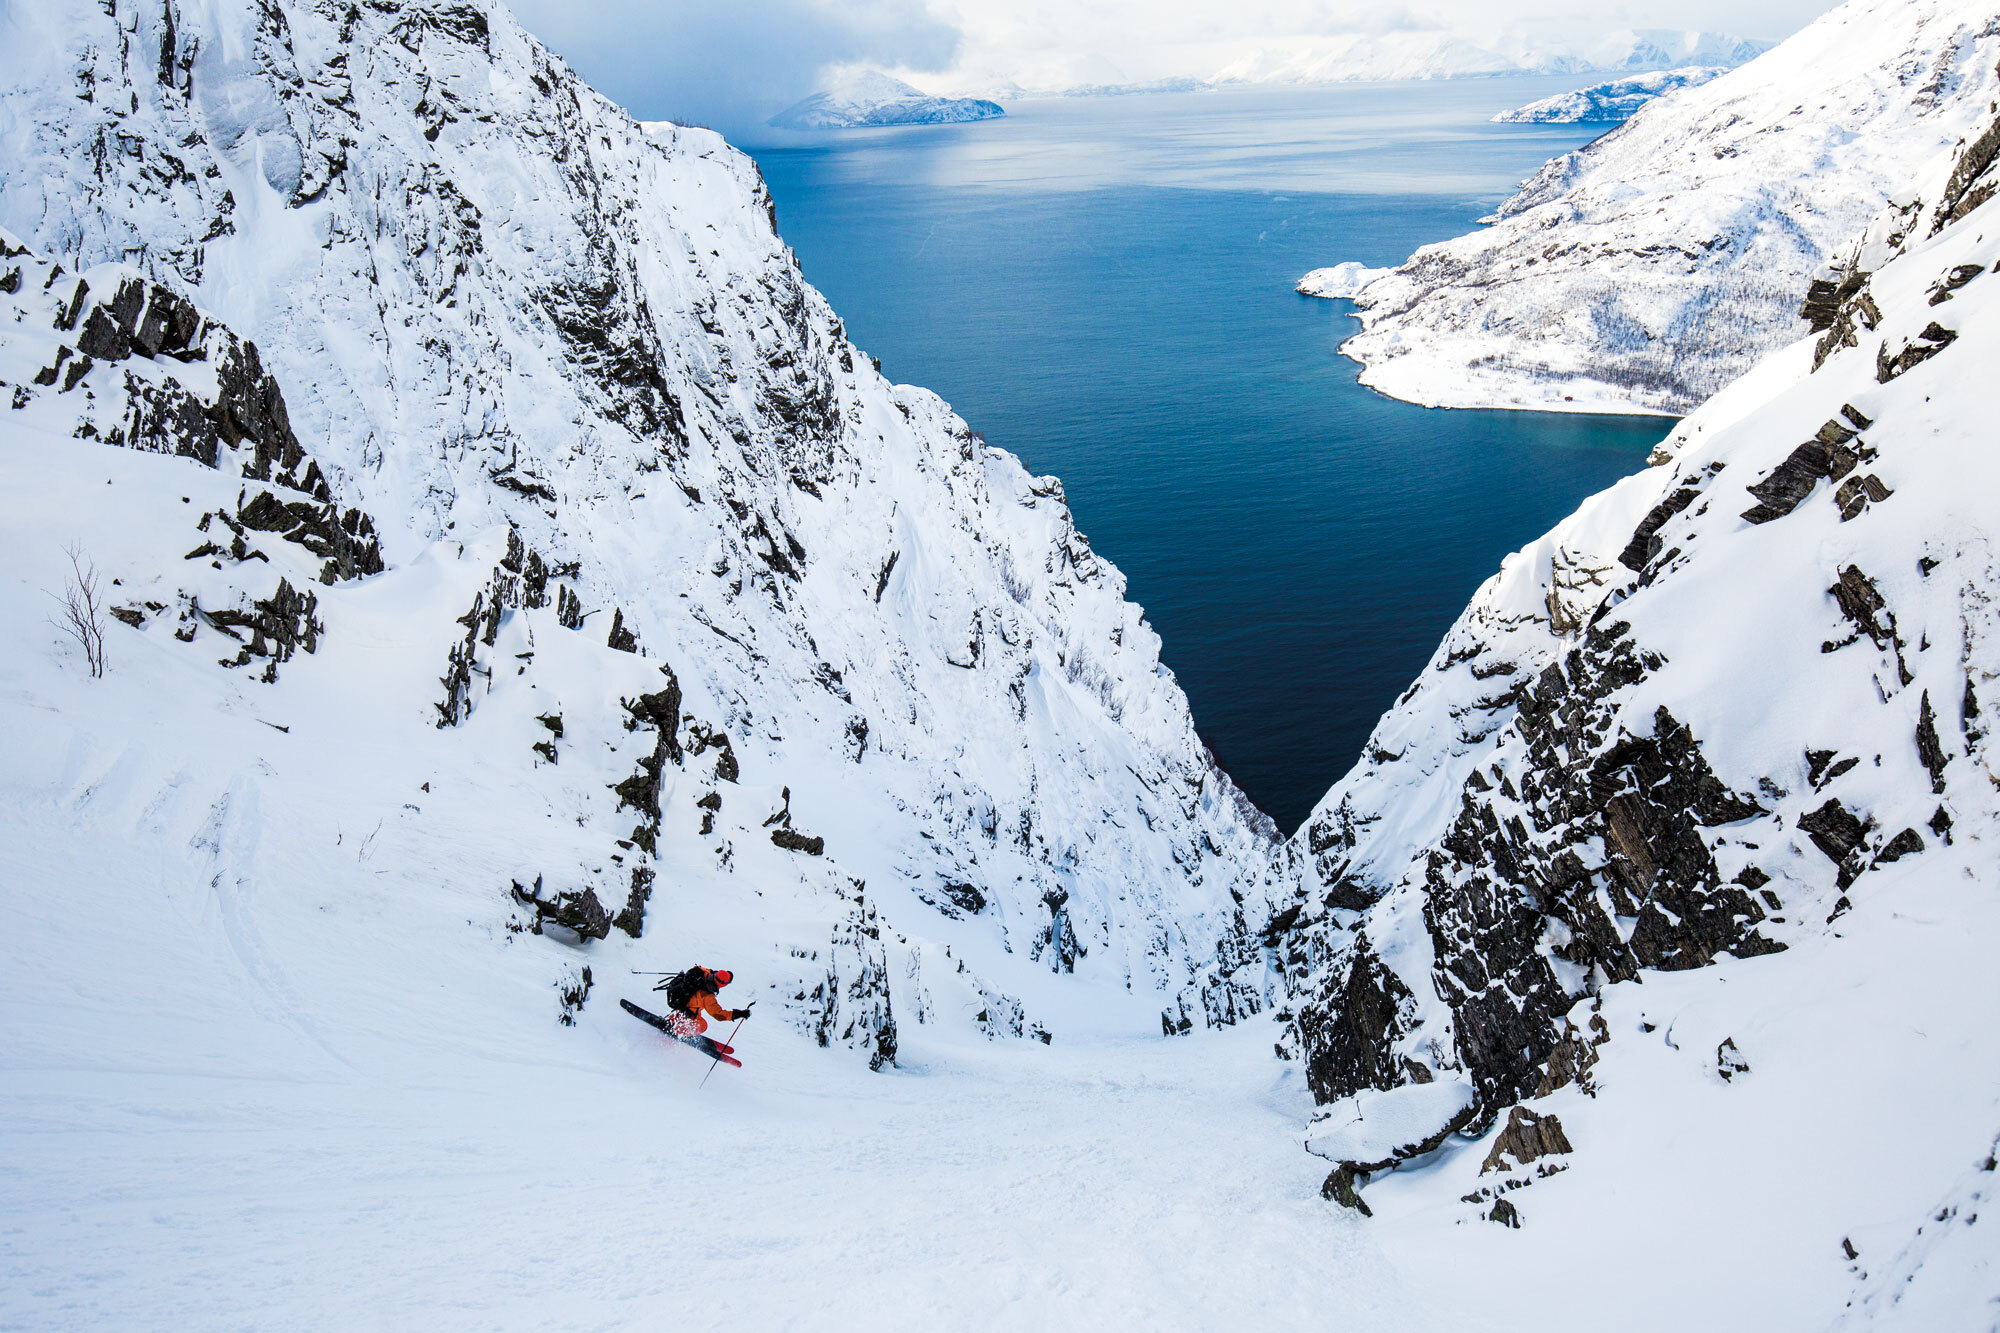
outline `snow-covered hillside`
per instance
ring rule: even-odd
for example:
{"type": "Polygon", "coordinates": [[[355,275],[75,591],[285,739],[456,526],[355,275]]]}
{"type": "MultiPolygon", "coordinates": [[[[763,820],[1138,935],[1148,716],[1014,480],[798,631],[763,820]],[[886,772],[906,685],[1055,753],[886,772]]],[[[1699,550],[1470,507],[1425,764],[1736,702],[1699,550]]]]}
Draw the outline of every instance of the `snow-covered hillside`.
{"type": "Polygon", "coordinates": [[[1005,110],[993,100],[943,97],[923,93],[915,87],[874,70],[858,69],[847,71],[832,84],[770,118],[769,125],[798,130],[877,127],[898,125],[963,123],[1003,116],[1005,110]]]}
{"type": "Polygon", "coordinates": [[[1630,118],[1641,108],[1663,96],[1682,89],[1701,86],[1727,72],[1724,68],[1695,66],[1618,79],[1537,100],[1493,116],[1496,123],[1616,123],[1630,118]]]}
{"type": "MultiPolygon", "coordinates": [[[[378,727],[431,754],[440,725],[505,732],[505,764],[483,749],[420,762],[514,786],[480,796],[485,852],[448,853],[473,828],[447,821],[426,854],[468,929],[492,933],[529,911],[513,884],[586,920],[618,914],[648,871],[659,896],[724,899],[737,950],[774,950],[882,1020],[845,1035],[879,1059],[890,1016],[883,949],[903,977],[921,952],[975,995],[996,1035],[1059,1030],[1078,990],[1137,1030],[1199,1026],[1260,1005],[1255,985],[1216,983],[1246,954],[1244,908],[1260,895],[1270,828],[1208,759],[1150,628],[1072,524],[1059,485],[987,445],[930,393],[886,383],[795,268],[753,164],[708,132],[635,125],[540,48],[497,6],[439,2],[353,8],[276,3],[107,10],[80,2],[5,11],[0,214],[48,277],[18,281],[6,337],[23,372],[7,375],[16,429],[6,466],[101,471],[130,403],[173,416],[120,379],[159,362],[138,352],[112,370],[47,303],[110,300],[113,324],[153,318],[92,267],[113,260],[251,340],[313,473],[291,479],[374,518],[386,572],[350,619],[334,589],[319,593],[320,653],[393,651],[407,690],[331,697],[297,710],[161,676],[155,707],[283,712],[300,764],[343,770],[301,733],[339,739],[378,727]],[[651,823],[713,830],[655,863],[640,834],[651,823]],[[510,838],[560,807],[570,832],[555,840],[510,838]],[[575,638],[599,646],[572,669],[552,646],[575,638]]],[[[272,596],[264,562],[236,551],[235,528],[261,531],[254,493],[182,505],[184,460],[134,475],[153,495],[151,517],[66,515],[61,536],[180,617],[196,646],[180,649],[159,619],[113,628],[113,676],[156,670],[121,640],[141,635],[221,679],[211,624],[185,607],[272,596]],[[180,557],[201,544],[221,547],[219,572],[180,557]]],[[[189,769],[204,808],[226,799],[266,856],[294,862],[320,841],[241,813],[261,799],[258,763],[225,750],[189,769]]],[[[364,781],[385,828],[406,819],[428,774],[395,766],[364,781]]],[[[30,610],[47,582],[21,575],[16,639],[39,661],[55,650],[30,610]]],[[[539,988],[571,962],[556,948],[518,962],[539,988]]],[[[797,1019],[810,1036],[826,1036],[825,1004],[797,1019]]],[[[10,514],[36,491],[9,483],[10,514]]]]}
{"type": "MultiPolygon", "coordinates": [[[[1990,731],[2000,700],[2000,484],[1984,373],[2000,355],[2000,119],[1981,93],[1974,130],[1880,215],[1809,308],[1817,335],[1775,353],[1676,427],[1646,471],[1605,492],[1503,564],[1291,846],[1306,886],[1276,924],[1295,1003],[1288,1040],[1329,1113],[1306,1141],[1334,1162],[1328,1194],[1381,1213],[1392,1254],[1452,1248],[1453,1222],[1519,1226],[1547,1278],[1587,1306],[1614,1300],[1636,1255],[1702,1276],[1622,1313],[1621,1327],[1691,1328],[1723,1309],[1741,1327],[1976,1327],[1991,1319],[1995,1245],[1984,1218],[2000,1121],[2000,977],[1987,962],[2000,936],[2000,763],[1990,731]],[[1383,1175],[1410,1157],[1426,1169],[1383,1175]]],[[[1518,1247],[1467,1248],[1463,1279],[1505,1288],[1518,1247]]]]}
{"type": "Polygon", "coordinates": [[[1399,268],[1331,282],[1325,269],[1302,279],[1299,291],[1355,299],[1363,327],[1341,350],[1364,365],[1363,382],[1393,397],[1434,405],[1681,414],[1802,332],[1796,311],[1810,281],[1902,182],[1913,164],[1947,148],[1972,128],[1996,89],[2000,20],[1983,0],[1850,0],[1746,67],[1645,109],[1610,134],[1547,165],[1480,231],[1420,250],[1399,268]]]}

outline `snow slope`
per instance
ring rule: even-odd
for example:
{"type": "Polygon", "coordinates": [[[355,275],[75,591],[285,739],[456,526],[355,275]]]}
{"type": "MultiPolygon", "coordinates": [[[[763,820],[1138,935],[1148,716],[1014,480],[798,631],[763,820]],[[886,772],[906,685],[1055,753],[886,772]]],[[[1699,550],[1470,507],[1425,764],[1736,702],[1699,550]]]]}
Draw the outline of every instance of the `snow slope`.
{"type": "MultiPolygon", "coordinates": [[[[1014,1322],[1221,1326],[1251,1306],[1303,1323],[1329,1310],[1362,1330],[1463,1321],[1465,1308],[1386,1266],[1372,1240],[1313,1196],[1316,1172],[1286,1131],[1307,1108],[1299,1078],[1269,1058],[1271,1029],[1133,1037],[1127,1013],[1072,978],[1024,998],[1054,1042],[1001,1040],[1007,1003],[936,939],[903,938],[866,915],[873,898],[817,859],[772,846],[764,820],[784,799],[774,786],[717,780],[714,751],[666,765],[654,859],[618,842],[641,815],[611,810],[600,793],[634,773],[657,741],[619,702],[663,687],[659,663],[561,625],[553,605],[509,608],[497,627],[491,688],[458,726],[437,727],[438,673],[508,534],[438,542],[376,574],[320,584],[321,556],[275,529],[246,528],[250,553],[186,556],[205,531],[227,549],[254,445],[220,449],[221,463],[62,431],[85,400],[127,402],[126,377],[181,384],[204,405],[227,342],[211,329],[208,359],[98,358],[68,391],[17,373],[61,341],[11,318],[0,341],[0,377],[35,390],[0,444],[0,507],[14,554],[0,578],[0,697],[0,874],[10,914],[0,986],[0,1325],[8,1328],[573,1327],[654,1329],[698,1318],[748,1327],[928,1328],[1014,1322]],[[619,996],[654,1004],[642,975],[698,958],[735,967],[726,1002],[756,1005],[735,1041],[747,1067],[718,1070],[619,1012],[619,996]],[[507,897],[508,880],[563,866],[658,872],[642,932],[583,943],[507,897]],[[44,620],[70,543],[83,541],[139,624],[113,623],[108,675],[92,680],[44,620]],[[314,645],[236,668],[226,612],[284,579],[316,593],[314,645]],[[844,1047],[847,1024],[893,1019],[898,1061],[876,1073],[844,1047]],[[847,987],[871,954],[885,997],[847,987]],[[696,792],[722,793],[708,835],[696,792]]],[[[17,252],[0,263],[45,312],[49,268],[17,252]]],[[[118,269],[97,268],[92,289],[116,292],[118,269]]]]}
{"type": "Polygon", "coordinates": [[[992,118],[1006,114],[996,102],[984,99],[939,97],[923,93],[915,87],[874,70],[860,69],[846,71],[829,86],[770,118],[769,125],[800,130],[877,127],[894,125],[960,123],[992,118]]]}
{"type": "Polygon", "coordinates": [[[1774,353],[1680,424],[1644,472],[1606,491],[1503,564],[1290,847],[1306,887],[1275,924],[1294,1000],[1287,1039],[1318,1099],[1339,1108],[1463,1082],[1477,1089],[1479,1116],[1455,1139],[1440,1114],[1397,1120],[1396,1142],[1308,1131],[1335,1159],[1328,1192],[1374,1208],[1391,1254],[1434,1253],[1461,1224],[1533,1244],[1484,1240],[1464,1252],[1464,1280],[1501,1291],[1525,1254],[1563,1256],[1562,1288],[1587,1302],[1617,1300],[1625,1264],[1644,1254],[1701,1277],[1620,1312],[1624,1327],[1744,1326],[1984,1327],[1999,1293],[1991,1219],[1981,1222],[2000,1125],[2000,979],[1987,962],[2000,936],[2000,778],[1990,732],[2000,668],[2000,515],[1984,371],[2000,354],[2000,121],[1985,103],[1973,131],[1873,220],[1814,309],[1817,335],[1774,353]]]}
{"type": "Polygon", "coordinates": [[[1641,108],[1667,94],[1686,88],[1700,86],[1727,72],[1724,68],[1693,66],[1624,78],[1537,100],[1493,116],[1497,123],[1616,123],[1630,118],[1641,108]]]}
{"type": "Polygon", "coordinates": [[[1351,297],[1363,326],[1341,349],[1364,366],[1362,381],[1388,395],[1428,405],[1682,414],[1802,333],[1796,312],[1808,283],[1906,180],[1912,165],[1948,148],[1973,128],[1996,89],[2000,19],[1980,0],[1850,0],[1749,65],[1643,111],[1616,130],[1544,167],[1481,231],[1421,249],[1401,266],[1353,290],[1331,291],[1309,274],[1298,290],[1351,297]]]}

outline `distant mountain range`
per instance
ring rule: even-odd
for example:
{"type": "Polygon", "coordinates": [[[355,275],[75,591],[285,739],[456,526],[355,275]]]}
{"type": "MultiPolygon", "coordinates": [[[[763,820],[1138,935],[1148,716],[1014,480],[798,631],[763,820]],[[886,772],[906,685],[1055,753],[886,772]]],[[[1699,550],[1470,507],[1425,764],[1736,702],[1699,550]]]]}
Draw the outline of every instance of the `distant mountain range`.
{"type": "Polygon", "coordinates": [[[769,124],[782,128],[803,130],[969,122],[1003,116],[1004,109],[992,100],[933,96],[888,75],[866,69],[847,72],[826,89],[809,96],[771,118],[769,124]]]}
{"type": "Polygon", "coordinates": [[[1644,106],[1662,96],[1681,89],[1702,86],[1728,71],[1721,67],[1699,66],[1654,72],[1611,81],[1533,101],[1521,107],[1494,115],[1493,121],[1505,123],[1617,123],[1626,120],[1644,106]]]}
{"type": "Polygon", "coordinates": [[[1339,34],[1289,48],[1271,48],[1237,59],[1212,76],[1211,82],[1296,84],[1584,73],[1595,71],[1643,72],[1697,65],[1736,67],[1770,49],[1772,43],[1710,32],[1628,28],[1583,48],[1529,39],[1505,38],[1485,41],[1447,32],[1397,32],[1375,35],[1339,34]]]}
{"type": "Polygon", "coordinates": [[[1334,83],[1604,73],[1635,74],[1700,67],[1726,69],[1745,64],[1773,46],[1770,42],[1711,32],[1658,29],[1625,29],[1583,46],[1510,36],[1487,38],[1443,31],[1338,34],[1263,46],[1233,56],[1204,77],[1179,76],[1135,82],[1028,87],[1013,81],[976,85],[976,96],[1000,102],[1057,97],[1108,96],[1155,92],[1190,92],[1243,84],[1308,85],[1334,83]]]}

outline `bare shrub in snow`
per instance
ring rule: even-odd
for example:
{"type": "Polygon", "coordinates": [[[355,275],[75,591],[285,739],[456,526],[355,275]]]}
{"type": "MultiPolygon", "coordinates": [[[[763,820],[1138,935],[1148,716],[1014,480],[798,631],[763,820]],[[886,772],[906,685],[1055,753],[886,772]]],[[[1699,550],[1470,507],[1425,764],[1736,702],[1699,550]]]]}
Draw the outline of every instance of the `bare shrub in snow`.
{"type": "Polygon", "coordinates": [[[50,593],[62,606],[60,617],[51,617],[51,623],[78,644],[83,651],[91,676],[99,679],[105,674],[105,603],[98,572],[79,547],[73,544],[65,549],[71,568],[71,574],[61,595],[50,593]]]}

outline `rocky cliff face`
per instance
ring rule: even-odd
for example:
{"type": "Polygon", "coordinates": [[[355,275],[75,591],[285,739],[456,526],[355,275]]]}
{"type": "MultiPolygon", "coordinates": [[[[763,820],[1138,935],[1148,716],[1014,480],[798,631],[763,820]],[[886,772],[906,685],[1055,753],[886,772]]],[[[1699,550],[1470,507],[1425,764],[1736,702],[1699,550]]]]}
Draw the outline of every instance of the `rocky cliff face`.
{"type": "Polygon", "coordinates": [[[1797,311],[1810,282],[1888,200],[1911,169],[1973,130],[1994,90],[2000,20],[1979,0],[1851,0],[1750,64],[1643,111],[1586,147],[1551,161],[1478,232],[1424,248],[1393,271],[1318,270],[1300,283],[1302,292],[1354,298],[1364,327],[1341,350],[1364,365],[1363,382],[1399,398],[1430,405],[1683,413],[1801,334],[1797,311]]]}
{"type": "Polygon", "coordinates": [[[1656,452],[1651,469],[1594,498],[1484,586],[1424,673],[1379,725],[1363,762],[1333,790],[1292,844],[1306,887],[1278,919],[1279,945],[1296,1002],[1287,1040],[1321,1101],[1440,1079],[1471,1083],[1485,1124],[1512,1102],[1545,1096],[1583,1077],[1612,1033],[1590,1017],[1610,988],[1656,975],[1751,959],[1837,936],[1855,903],[1945,875],[1990,882],[2000,787],[1988,726],[2000,664],[1993,467],[1979,371],[2000,347],[2000,216],[1993,201],[2000,130],[1989,105],[1966,139],[1879,217],[1810,311],[1820,334],[1772,357],[1684,421],[1656,452]]]}
{"type": "MultiPolygon", "coordinates": [[[[479,598],[449,632],[438,721],[460,725],[498,678],[511,618],[552,623],[669,665],[682,699],[655,728],[703,767],[703,787],[674,792],[657,756],[645,784],[660,803],[708,796],[715,781],[786,787],[781,848],[839,866],[829,885],[867,884],[866,927],[826,888],[839,929],[799,946],[831,952],[844,1012],[854,1012],[853,987],[885,971],[862,941],[916,929],[975,952],[990,972],[1082,977],[1134,996],[1135,1021],[1202,1022],[1262,1005],[1257,985],[1220,980],[1241,951],[1271,843],[1265,822],[1206,756],[1151,629],[1071,521],[1058,482],[1031,477],[925,391],[888,384],[797,270],[754,165],[707,131],[637,125],[586,87],[492,3],[255,1],[61,4],[10,13],[0,117],[0,219],[40,254],[73,270],[116,260],[143,294],[85,310],[72,354],[106,366],[130,339],[166,356],[217,323],[250,338],[219,391],[242,412],[189,411],[141,390],[68,417],[203,457],[246,433],[259,439],[256,471],[376,517],[380,554],[341,554],[337,523],[320,536],[343,574],[428,560],[444,545],[480,553],[479,598]]],[[[545,904],[588,885],[522,885],[545,904]]]]}

